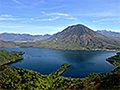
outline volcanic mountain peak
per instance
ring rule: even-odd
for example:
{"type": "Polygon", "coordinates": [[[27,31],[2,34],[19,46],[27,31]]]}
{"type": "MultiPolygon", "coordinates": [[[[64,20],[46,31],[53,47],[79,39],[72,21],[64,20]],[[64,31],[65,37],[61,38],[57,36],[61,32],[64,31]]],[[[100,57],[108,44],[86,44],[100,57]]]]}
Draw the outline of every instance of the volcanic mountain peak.
{"type": "Polygon", "coordinates": [[[71,25],[66,28],[78,27],[84,27],[88,28],[88,27],[82,24],[78,24],[74,25],[71,25]]]}
{"type": "Polygon", "coordinates": [[[72,29],[78,30],[82,30],[80,31],[84,30],[89,29],[87,26],[80,24],[76,24],[78,25],[73,25],[69,26],[62,31],[67,30],[74,30],[72,29]]]}
{"type": "MultiPolygon", "coordinates": [[[[120,45],[120,41],[113,38],[110,38],[106,36],[102,35],[98,33],[97,33],[91,29],[86,26],[81,24],[79,24],[75,25],[69,26],[62,31],[54,35],[46,40],[45,40],[42,42],[45,47],[55,48],[60,49],[66,49],[79,50],[94,49],[104,49],[112,47],[113,48],[117,46],[115,45],[119,45],[120,45]]],[[[117,47],[120,47],[118,46],[117,47]]]]}
{"type": "Polygon", "coordinates": [[[96,31],[94,31],[86,26],[85,26],[81,24],[79,24],[75,25],[69,26],[62,31],[56,34],[45,40],[38,42],[34,43],[34,45],[31,44],[31,46],[40,47],[47,48],[62,49],[77,50],[83,50],[104,49],[120,49],[120,40],[113,38],[108,37],[95,32],[96,31]]]}
{"type": "Polygon", "coordinates": [[[85,37],[87,38],[89,36],[93,36],[98,34],[99,36],[99,34],[95,32],[89,28],[81,24],[79,24],[75,25],[69,26],[62,31],[58,33],[57,34],[52,36],[51,39],[57,38],[57,40],[61,39],[59,40],[69,39],[73,40],[74,39],[80,40],[80,38],[85,37]]]}

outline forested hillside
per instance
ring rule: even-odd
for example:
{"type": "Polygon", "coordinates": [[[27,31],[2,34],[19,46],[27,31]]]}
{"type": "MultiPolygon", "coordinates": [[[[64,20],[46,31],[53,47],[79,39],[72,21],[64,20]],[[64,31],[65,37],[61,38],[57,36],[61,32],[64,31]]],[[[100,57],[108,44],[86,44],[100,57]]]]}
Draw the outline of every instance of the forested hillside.
{"type": "Polygon", "coordinates": [[[18,46],[18,44],[12,41],[6,41],[0,40],[0,47],[14,47],[18,46]]]}
{"type": "Polygon", "coordinates": [[[25,58],[20,55],[22,55],[25,53],[21,51],[15,52],[10,52],[6,50],[2,49],[0,49],[0,64],[10,63],[11,62],[15,62],[17,60],[21,60],[25,58]]]}

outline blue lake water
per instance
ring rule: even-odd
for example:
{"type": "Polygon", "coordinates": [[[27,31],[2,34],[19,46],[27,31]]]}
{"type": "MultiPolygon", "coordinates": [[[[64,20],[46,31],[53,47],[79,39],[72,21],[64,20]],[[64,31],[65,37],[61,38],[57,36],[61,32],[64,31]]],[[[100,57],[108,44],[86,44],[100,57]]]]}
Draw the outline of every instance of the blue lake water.
{"type": "Polygon", "coordinates": [[[26,47],[15,47],[11,48],[2,48],[0,49],[5,49],[9,51],[23,51],[26,53],[23,56],[26,58],[22,60],[14,63],[8,64],[8,66],[10,66],[22,68],[33,70],[41,73],[42,74],[49,74],[54,71],[60,68],[60,66],[64,63],[70,63],[71,65],[67,70],[66,72],[62,74],[62,76],[73,77],[77,77],[79,78],[87,76],[90,73],[95,73],[93,72],[100,73],[107,73],[111,71],[115,68],[115,66],[106,61],[106,58],[110,57],[115,55],[117,51],[89,51],[77,50],[73,51],[69,50],[64,50],[46,49],[42,48],[26,47]]]}

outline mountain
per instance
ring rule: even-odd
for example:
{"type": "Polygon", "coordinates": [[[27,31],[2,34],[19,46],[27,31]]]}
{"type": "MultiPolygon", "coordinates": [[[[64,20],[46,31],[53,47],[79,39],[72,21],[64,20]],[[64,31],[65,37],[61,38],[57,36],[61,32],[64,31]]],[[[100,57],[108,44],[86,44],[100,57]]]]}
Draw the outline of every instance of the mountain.
{"type": "Polygon", "coordinates": [[[97,30],[96,32],[106,36],[113,37],[120,38],[120,32],[116,32],[104,30],[97,30]]]}
{"type": "Polygon", "coordinates": [[[87,50],[102,49],[102,50],[105,49],[120,49],[120,40],[115,38],[105,36],[98,33],[85,26],[81,24],[79,24],[75,25],[69,26],[62,31],[54,35],[49,38],[48,39],[33,43],[29,43],[25,44],[26,43],[21,44],[21,46],[31,46],[38,47],[47,48],[60,49],[77,50],[87,50]]]}
{"type": "Polygon", "coordinates": [[[6,41],[0,40],[0,47],[14,47],[18,46],[18,44],[12,41],[6,41]]]}
{"type": "Polygon", "coordinates": [[[52,35],[47,34],[43,35],[34,35],[26,34],[22,34],[8,33],[1,33],[0,36],[0,40],[9,41],[38,41],[46,39],[50,37],[52,35]]]}

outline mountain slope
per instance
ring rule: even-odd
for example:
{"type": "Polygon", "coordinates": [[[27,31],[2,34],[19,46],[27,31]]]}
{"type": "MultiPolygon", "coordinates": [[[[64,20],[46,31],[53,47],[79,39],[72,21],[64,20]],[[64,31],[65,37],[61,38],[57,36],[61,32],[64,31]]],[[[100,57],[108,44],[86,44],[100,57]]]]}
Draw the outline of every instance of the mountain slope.
{"type": "Polygon", "coordinates": [[[52,35],[47,34],[43,35],[34,35],[26,34],[22,34],[8,33],[1,33],[0,36],[0,40],[9,41],[37,41],[46,39],[50,37],[52,35]]]}
{"type": "Polygon", "coordinates": [[[104,30],[97,30],[96,32],[106,36],[113,37],[120,38],[120,32],[116,32],[104,30]]]}
{"type": "MultiPolygon", "coordinates": [[[[45,40],[38,42],[26,44],[29,46],[30,44],[30,46],[39,47],[47,48],[62,49],[77,50],[84,50],[99,49],[120,49],[120,41],[114,38],[112,38],[99,34],[87,27],[83,25],[79,24],[75,25],[73,25],[68,27],[62,31],[45,40]]],[[[25,46],[25,44],[20,45],[23,46],[25,46]]]]}
{"type": "Polygon", "coordinates": [[[12,41],[6,41],[0,40],[0,47],[14,47],[18,46],[18,44],[12,41]]]}

